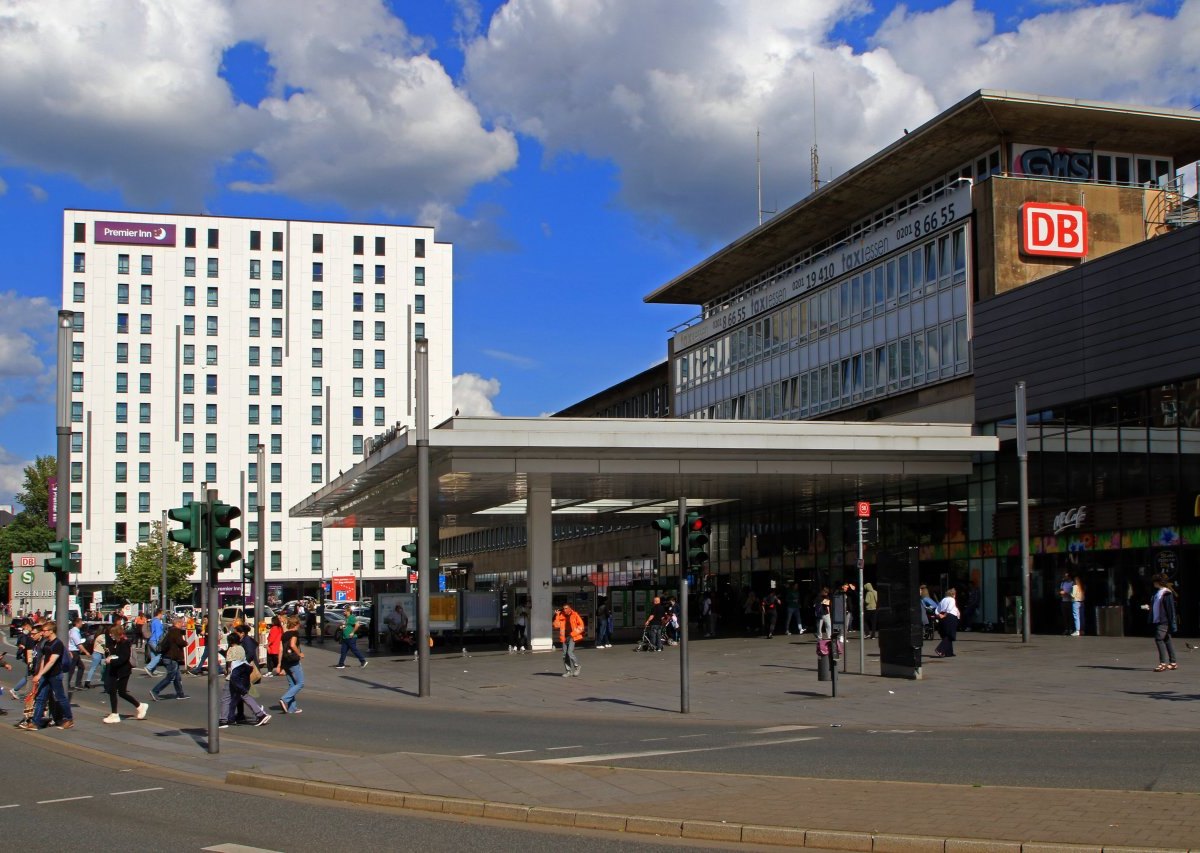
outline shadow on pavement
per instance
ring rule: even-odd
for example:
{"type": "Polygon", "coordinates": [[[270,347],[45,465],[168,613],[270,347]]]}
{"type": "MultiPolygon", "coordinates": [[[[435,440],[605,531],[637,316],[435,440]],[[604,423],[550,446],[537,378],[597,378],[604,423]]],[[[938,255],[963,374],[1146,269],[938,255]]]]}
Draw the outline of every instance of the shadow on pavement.
{"type": "Polygon", "coordinates": [[[1078,668],[1101,669],[1106,670],[1135,671],[1144,670],[1144,667],[1121,666],[1099,665],[1083,664],[1085,665],[1078,665],[1078,668]]]}
{"type": "Polygon", "coordinates": [[[1200,701],[1200,694],[1185,694],[1172,691],[1122,691],[1128,695],[1143,696],[1158,700],[1173,701],[1200,701]]]}
{"type": "Polygon", "coordinates": [[[821,693],[813,691],[784,691],[788,695],[792,695],[816,698],[830,698],[830,693],[821,693]]]}
{"type": "Polygon", "coordinates": [[[594,697],[585,697],[577,700],[581,702],[600,703],[609,703],[632,707],[637,707],[669,713],[677,713],[676,709],[669,709],[656,706],[646,705],[624,700],[610,698],[594,697]]]}
{"type": "Polygon", "coordinates": [[[418,693],[414,691],[399,687],[394,687],[350,676],[343,676],[344,680],[356,682],[376,690],[383,690],[413,697],[417,697],[418,693]]]}

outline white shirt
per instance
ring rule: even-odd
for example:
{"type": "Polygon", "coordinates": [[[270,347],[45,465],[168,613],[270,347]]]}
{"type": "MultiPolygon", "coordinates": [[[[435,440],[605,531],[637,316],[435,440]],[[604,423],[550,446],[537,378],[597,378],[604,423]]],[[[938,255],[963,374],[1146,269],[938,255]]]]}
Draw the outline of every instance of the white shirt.
{"type": "Polygon", "coordinates": [[[960,616],[955,597],[951,596],[946,596],[941,600],[937,606],[937,614],[947,614],[952,615],[957,618],[960,616]]]}
{"type": "Polygon", "coordinates": [[[74,652],[79,651],[83,644],[83,639],[81,631],[78,627],[73,627],[69,630],[68,639],[68,652],[74,652]]]}

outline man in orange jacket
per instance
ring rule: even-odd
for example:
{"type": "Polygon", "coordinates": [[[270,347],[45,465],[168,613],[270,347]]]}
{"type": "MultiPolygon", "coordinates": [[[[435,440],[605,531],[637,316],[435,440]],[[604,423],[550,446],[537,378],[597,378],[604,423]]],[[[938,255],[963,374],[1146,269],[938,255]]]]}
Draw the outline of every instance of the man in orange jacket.
{"type": "Polygon", "coordinates": [[[566,602],[556,614],[553,625],[558,631],[559,638],[563,645],[565,670],[563,677],[579,676],[580,666],[574,653],[575,643],[584,637],[584,624],[580,615],[572,608],[570,604],[566,602]]]}

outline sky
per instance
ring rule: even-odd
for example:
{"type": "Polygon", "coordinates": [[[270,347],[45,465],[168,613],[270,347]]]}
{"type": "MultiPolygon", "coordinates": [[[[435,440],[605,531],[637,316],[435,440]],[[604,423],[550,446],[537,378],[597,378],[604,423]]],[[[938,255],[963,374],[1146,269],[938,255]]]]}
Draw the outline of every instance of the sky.
{"type": "Polygon", "coordinates": [[[552,413],[664,360],[669,329],[697,313],[697,306],[644,305],[642,297],[758,224],[754,139],[760,130],[764,209],[784,210],[808,193],[814,123],[825,182],[974,91],[985,88],[1190,109],[1200,104],[1200,0],[1102,3],[1071,0],[916,0],[907,4],[858,0],[59,0],[0,0],[0,317],[0,503],[10,503],[29,459],[54,452],[55,314],[61,303],[61,210],[70,207],[431,225],[439,240],[455,243],[454,401],[464,414],[539,415],[552,413]]]}

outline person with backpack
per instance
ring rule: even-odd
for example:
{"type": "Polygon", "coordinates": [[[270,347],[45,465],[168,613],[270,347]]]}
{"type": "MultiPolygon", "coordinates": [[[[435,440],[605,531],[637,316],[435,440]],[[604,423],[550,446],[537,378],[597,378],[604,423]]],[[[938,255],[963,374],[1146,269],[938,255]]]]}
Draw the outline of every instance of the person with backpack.
{"type": "Polygon", "coordinates": [[[778,609],[781,603],[780,599],[773,587],[762,600],[763,616],[763,625],[768,639],[773,638],[774,631],[776,627],[778,609]]]}
{"type": "Polygon", "coordinates": [[[345,660],[348,654],[352,653],[360,662],[360,668],[365,668],[368,663],[357,647],[357,619],[348,605],[343,608],[344,623],[340,632],[341,646],[340,657],[336,669],[345,669],[345,660]]]}
{"type": "MultiPolygon", "coordinates": [[[[46,727],[42,722],[48,704],[56,704],[62,715],[63,721],[60,726],[63,730],[73,728],[74,724],[69,701],[64,687],[63,678],[67,657],[66,645],[57,637],[56,627],[53,621],[47,620],[42,627],[44,637],[35,680],[38,684],[31,721],[19,723],[18,728],[29,731],[37,730],[46,727]]],[[[51,716],[54,717],[55,708],[50,707],[51,716]]]]}
{"type": "Polygon", "coordinates": [[[166,632],[163,616],[163,611],[160,607],[155,613],[154,617],[149,624],[148,649],[151,655],[149,662],[145,668],[145,672],[153,678],[158,665],[162,659],[162,642],[166,632]]]}
{"type": "Polygon", "coordinates": [[[162,659],[168,670],[163,679],[151,689],[151,696],[156,701],[160,700],[160,691],[169,685],[173,686],[176,700],[189,698],[184,693],[180,673],[186,659],[186,639],[182,629],[184,619],[176,615],[162,642],[162,659]]]}
{"type": "Polygon", "coordinates": [[[108,631],[106,639],[102,633],[97,639],[98,648],[107,648],[104,688],[109,698],[110,706],[110,714],[101,721],[106,724],[120,723],[122,718],[117,711],[117,702],[118,696],[133,705],[136,710],[136,719],[140,720],[145,718],[149,708],[149,704],[140,702],[128,692],[128,682],[133,670],[132,646],[122,627],[114,624],[108,631]]]}

